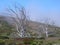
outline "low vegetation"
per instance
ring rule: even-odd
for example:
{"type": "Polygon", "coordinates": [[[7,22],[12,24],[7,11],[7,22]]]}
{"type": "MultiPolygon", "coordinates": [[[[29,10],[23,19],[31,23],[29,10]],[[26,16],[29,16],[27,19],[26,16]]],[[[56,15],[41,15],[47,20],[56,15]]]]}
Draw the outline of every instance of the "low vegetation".
{"type": "Polygon", "coordinates": [[[21,39],[17,40],[18,39],[0,39],[0,45],[56,45],[60,44],[60,40],[52,40],[54,41],[50,40],[46,40],[42,39],[44,40],[38,39],[34,38],[36,39],[30,38],[32,39],[28,38],[29,39],[26,38],[22,40],[21,39]]]}
{"type": "MultiPolygon", "coordinates": [[[[0,45],[59,45],[60,43],[60,38],[56,37],[55,39],[55,35],[51,35],[53,34],[49,35],[49,37],[48,38],[44,37],[45,36],[38,38],[10,38],[10,35],[13,31],[14,33],[14,27],[13,27],[5,21],[0,21],[0,45]]],[[[59,32],[58,30],[57,32],[59,32]]]]}

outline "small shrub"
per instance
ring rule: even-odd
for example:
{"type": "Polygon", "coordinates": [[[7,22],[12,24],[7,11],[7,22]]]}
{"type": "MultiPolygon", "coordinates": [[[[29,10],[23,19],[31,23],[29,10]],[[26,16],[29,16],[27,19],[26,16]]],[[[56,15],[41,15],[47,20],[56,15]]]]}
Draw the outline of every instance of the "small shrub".
{"type": "Polygon", "coordinates": [[[9,39],[9,37],[4,36],[0,36],[0,39],[9,39]]]}
{"type": "Polygon", "coordinates": [[[8,45],[16,45],[16,43],[11,43],[8,45]]]}
{"type": "Polygon", "coordinates": [[[37,44],[33,44],[31,45],[35,45],[37,44]]]}
{"type": "Polygon", "coordinates": [[[49,37],[55,37],[55,35],[49,35],[49,37]]]}
{"type": "Polygon", "coordinates": [[[40,37],[40,39],[45,39],[45,37],[40,37]]]}
{"type": "Polygon", "coordinates": [[[49,42],[45,45],[53,45],[53,42],[49,42]]]}
{"type": "Polygon", "coordinates": [[[40,43],[42,44],[43,42],[41,39],[40,43]]]}
{"type": "Polygon", "coordinates": [[[5,45],[5,42],[1,42],[0,45],[5,45]]]}
{"type": "Polygon", "coordinates": [[[32,43],[34,39],[30,38],[25,38],[23,42],[25,43],[23,44],[31,44],[32,43]]]}

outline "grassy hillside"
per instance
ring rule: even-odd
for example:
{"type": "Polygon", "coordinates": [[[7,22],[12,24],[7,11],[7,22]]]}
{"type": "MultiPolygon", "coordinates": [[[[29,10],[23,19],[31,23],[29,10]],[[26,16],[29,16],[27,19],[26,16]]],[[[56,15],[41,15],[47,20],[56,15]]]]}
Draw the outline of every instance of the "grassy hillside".
{"type": "MultiPolygon", "coordinates": [[[[48,25],[48,27],[49,35],[52,36],[46,39],[42,37],[38,39],[36,38],[23,38],[25,39],[21,38],[18,38],[14,39],[10,38],[11,35],[15,30],[14,26],[8,23],[4,18],[0,18],[0,45],[56,45],[60,44],[60,27],[52,26],[53,25],[48,25]]],[[[29,25],[28,32],[31,33],[32,37],[33,35],[37,36],[35,37],[40,36],[41,32],[41,30],[42,30],[40,26],[45,26],[45,24],[37,22],[31,21],[29,21],[29,25]]],[[[14,32],[14,34],[15,34],[15,33],[14,32]]]]}
{"type": "MultiPolygon", "coordinates": [[[[13,21],[7,19],[7,17],[0,17],[0,36],[9,36],[9,35],[11,36],[10,34],[13,33],[15,31],[15,28],[12,25],[15,25],[13,24],[11,25],[11,24],[9,24],[11,22],[13,23],[13,21]],[[5,19],[7,19],[8,20],[8,22],[5,19]],[[9,22],[9,23],[8,22],[9,22]]],[[[41,22],[29,21],[29,28],[28,28],[28,31],[33,36],[33,35],[35,36],[38,37],[38,36],[41,36],[42,33],[44,32],[42,30],[44,30],[40,27],[41,26],[45,27],[46,24],[40,23],[41,22]]],[[[51,37],[60,37],[60,27],[57,27],[52,25],[48,25],[48,34],[49,34],[49,36],[51,36],[51,37]]],[[[8,17],[10,19],[10,17],[8,17]]]]}
{"type": "MultiPolygon", "coordinates": [[[[37,34],[37,32],[40,36],[40,32],[41,33],[45,32],[41,30],[43,30],[42,27],[45,28],[46,26],[46,24],[38,22],[32,21],[29,23],[29,26],[33,29],[30,31],[37,34]]],[[[48,30],[48,33],[50,37],[60,37],[60,27],[58,27],[53,25],[49,25],[47,26],[48,30]]]]}
{"type": "Polygon", "coordinates": [[[10,26],[7,21],[1,20],[0,21],[0,38],[7,37],[13,32],[13,30],[12,32],[13,28],[11,24],[10,26]]]}

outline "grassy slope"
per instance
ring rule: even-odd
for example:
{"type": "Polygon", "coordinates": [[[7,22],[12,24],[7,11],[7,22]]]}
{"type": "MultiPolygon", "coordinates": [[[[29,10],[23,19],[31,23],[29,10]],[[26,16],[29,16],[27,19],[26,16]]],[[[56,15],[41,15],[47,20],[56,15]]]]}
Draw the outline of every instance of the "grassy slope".
{"type": "Polygon", "coordinates": [[[12,32],[13,27],[11,26],[5,21],[0,20],[0,37],[3,36],[7,36],[7,37],[11,34],[9,33],[13,33],[12,32]]]}
{"type": "MultiPolygon", "coordinates": [[[[0,21],[0,36],[7,36],[7,38],[12,31],[13,28],[6,21],[0,21]]],[[[35,40],[33,40],[33,42],[31,44],[39,44],[39,43],[42,43],[42,44],[45,43],[48,44],[48,43],[50,44],[50,43],[60,43],[60,38],[55,38],[55,37],[54,38],[48,38],[47,40],[35,39],[35,40]],[[42,43],[42,42],[44,42],[42,43]]],[[[10,43],[13,43],[16,42],[17,45],[18,43],[24,43],[24,41],[18,40],[15,39],[15,40],[14,39],[0,39],[0,44],[1,42],[4,42],[8,44],[10,43]]],[[[59,31],[58,31],[59,32],[59,31]]]]}

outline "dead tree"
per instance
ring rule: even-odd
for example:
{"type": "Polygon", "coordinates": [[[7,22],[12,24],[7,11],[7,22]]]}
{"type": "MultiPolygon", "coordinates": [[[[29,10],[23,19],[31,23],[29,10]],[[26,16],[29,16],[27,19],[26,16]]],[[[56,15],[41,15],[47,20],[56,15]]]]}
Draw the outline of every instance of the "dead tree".
{"type": "Polygon", "coordinates": [[[16,33],[18,36],[24,38],[22,37],[27,37],[31,35],[27,34],[26,30],[27,31],[28,24],[29,20],[28,22],[29,18],[26,16],[26,12],[24,7],[19,7],[15,6],[15,8],[14,6],[15,10],[10,8],[7,8],[7,13],[4,14],[10,15],[11,19],[13,19],[14,23],[16,27],[16,33]]]}
{"type": "Polygon", "coordinates": [[[47,39],[48,35],[48,27],[50,23],[50,19],[48,18],[47,17],[44,21],[45,24],[44,25],[46,26],[42,26],[43,30],[44,34],[45,33],[47,39]]]}

